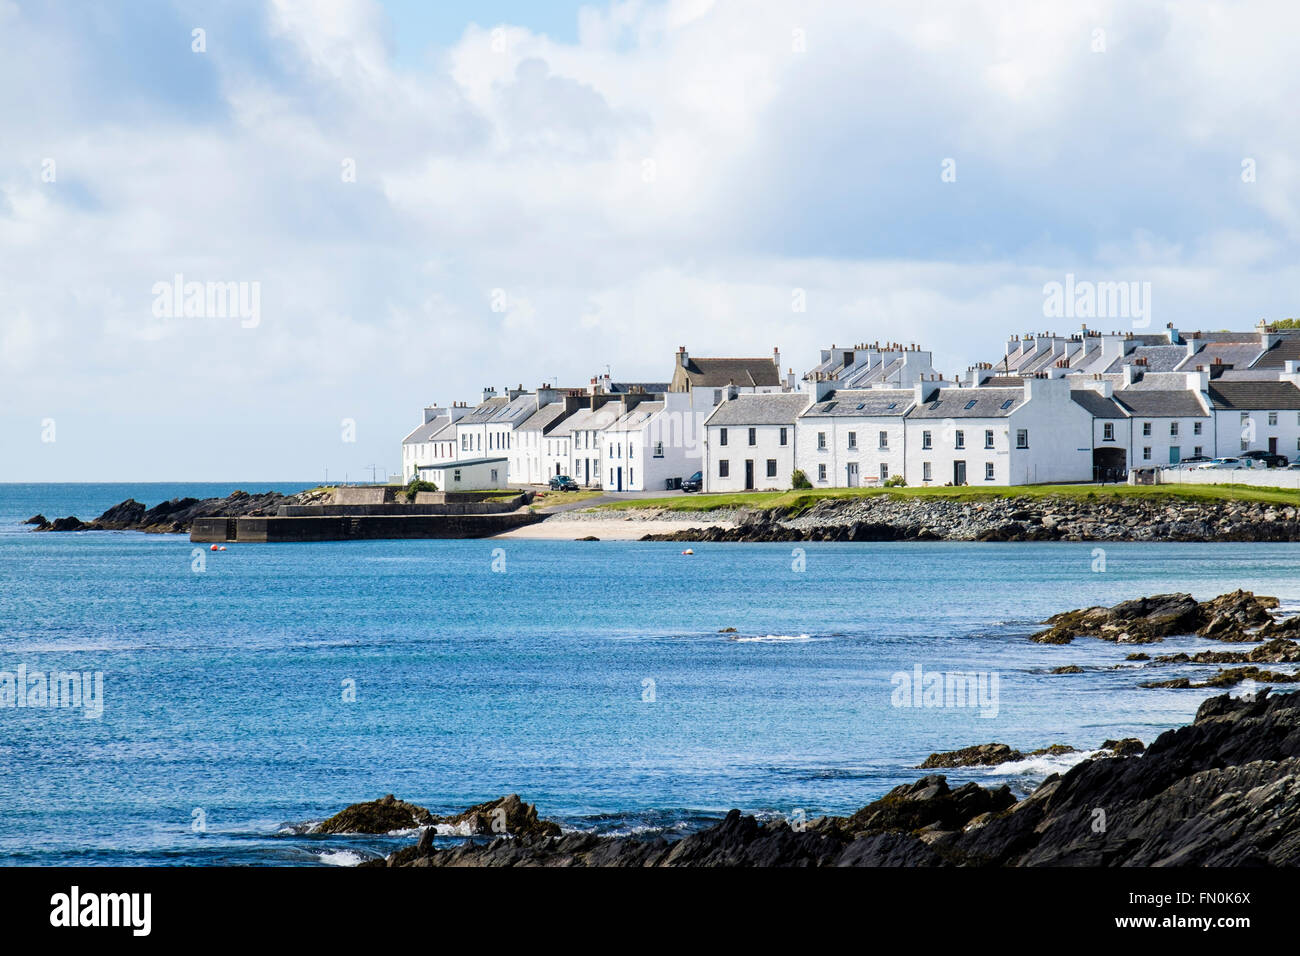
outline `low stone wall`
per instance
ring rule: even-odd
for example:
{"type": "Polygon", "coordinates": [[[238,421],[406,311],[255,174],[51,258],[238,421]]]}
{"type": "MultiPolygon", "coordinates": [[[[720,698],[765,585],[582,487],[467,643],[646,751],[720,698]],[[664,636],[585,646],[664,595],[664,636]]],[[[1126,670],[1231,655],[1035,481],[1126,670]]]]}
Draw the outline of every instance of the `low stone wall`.
{"type": "Polygon", "coordinates": [[[192,542],[214,543],[223,542],[256,543],[383,539],[448,539],[489,537],[543,519],[537,514],[517,511],[503,514],[385,515],[335,516],[209,518],[195,519],[189,536],[192,542]]]}
{"type": "Polygon", "coordinates": [[[1300,490],[1300,471],[1281,468],[1258,468],[1234,470],[1222,469],[1156,469],[1156,485],[1244,485],[1260,487],[1300,490]]]}
{"type": "Polygon", "coordinates": [[[327,505],[284,505],[277,508],[277,517],[368,516],[391,515],[446,515],[501,514],[517,510],[525,502],[521,496],[504,502],[414,503],[327,505]]]}

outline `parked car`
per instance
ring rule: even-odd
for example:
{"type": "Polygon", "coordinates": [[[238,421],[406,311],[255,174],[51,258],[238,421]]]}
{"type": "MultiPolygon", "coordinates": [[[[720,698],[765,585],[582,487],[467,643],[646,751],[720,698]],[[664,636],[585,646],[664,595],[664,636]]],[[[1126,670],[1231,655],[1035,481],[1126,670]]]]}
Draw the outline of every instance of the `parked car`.
{"type": "Polygon", "coordinates": [[[698,471],[681,482],[681,489],[685,492],[698,492],[702,490],[702,483],[703,479],[702,472],[698,471]]]}
{"type": "Polygon", "coordinates": [[[1288,470],[1300,470],[1300,461],[1295,461],[1297,462],[1292,462],[1284,467],[1288,470]]]}
{"type": "Polygon", "coordinates": [[[551,490],[560,491],[578,491],[579,487],[575,480],[566,475],[558,475],[551,478],[549,482],[549,486],[551,490]]]}
{"type": "Polygon", "coordinates": [[[1248,469],[1253,466],[1248,460],[1232,457],[1227,457],[1223,458],[1217,458],[1198,466],[1199,469],[1218,469],[1233,470],[1248,469]]]}
{"type": "Polygon", "coordinates": [[[1176,468],[1193,469],[1212,460],[1204,455],[1200,456],[1190,456],[1182,459],[1170,467],[1176,468]]]}
{"type": "Polygon", "coordinates": [[[1261,450],[1253,450],[1242,452],[1240,456],[1243,459],[1248,459],[1261,462],[1267,467],[1271,468],[1276,467],[1285,467],[1289,464],[1289,460],[1286,456],[1261,450]]]}

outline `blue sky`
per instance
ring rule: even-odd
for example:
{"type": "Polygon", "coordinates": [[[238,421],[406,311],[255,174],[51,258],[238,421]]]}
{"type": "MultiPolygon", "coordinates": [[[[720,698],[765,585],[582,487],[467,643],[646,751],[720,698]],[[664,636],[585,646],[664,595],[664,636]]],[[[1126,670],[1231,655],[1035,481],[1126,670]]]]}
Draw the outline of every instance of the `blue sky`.
{"type": "Polygon", "coordinates": [[[1064,278],[1151,282],[1153,325],[1219,329],[1294,315],[1300,223],[1300,76],[1291,66],[1300,10],[1269,3],[1029,2],[947,4],[682,0],[605,3],[419,3],[412,0],[184,0],[110,4],[0,0],[0,480],[310,480],[397,470],[400,441],[428,402],[474,401],[485,385],[583,384],[609,364],[620,378],[666,379],[678,344],[698,354],[765,355],[774,347],[801,373],[820,347],[876,339],[922,343],[946,373],[998,356],[1008,334],[1045,329],[1043,285],[1064,278]],[[186,282],[258,292],[257,322],[232,313],[166,314],[154,290],[186,282]]]}

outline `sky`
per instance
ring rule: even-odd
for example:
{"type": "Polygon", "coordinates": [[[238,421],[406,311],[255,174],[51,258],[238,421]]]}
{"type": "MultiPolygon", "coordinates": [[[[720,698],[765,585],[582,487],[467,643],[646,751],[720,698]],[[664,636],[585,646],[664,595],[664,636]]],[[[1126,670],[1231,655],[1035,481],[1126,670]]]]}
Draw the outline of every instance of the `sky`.
{"type": "MultiPolygon", "coordinates": [[[[683,0],[594,3],[247,0],[112,3],[0,1],[0,481],[368,480],[400,469],[400,444],[428,404],[478,400],[485,386],[583,385],[608,366],[616,379],[666,381],[679,345],[698,355],[763,356],[776,347],[798,374],[817,364],[817,349],[863,341],[918,342],[948,375],[1002,355],[1009,334],[1078,327],[1045,314],[1044,284],[1076,280],[1149,283],[1151,329],[1237,329],[1299,313],[1300,73],[1292,65],[1300,6],[1277,2],[796,2],[683,0]]],[[[1096,319],[1092,328],[1129,328],[1130,316],[1096,319]]]]}

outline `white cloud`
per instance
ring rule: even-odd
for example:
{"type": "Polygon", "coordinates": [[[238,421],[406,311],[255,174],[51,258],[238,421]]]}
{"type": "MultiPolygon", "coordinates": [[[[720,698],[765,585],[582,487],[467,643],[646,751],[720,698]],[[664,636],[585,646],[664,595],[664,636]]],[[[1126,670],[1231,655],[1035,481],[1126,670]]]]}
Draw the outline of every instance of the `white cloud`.
{"type": "MultiPolygon", "coordinates": [[[[0,2],[0,121],[8,133],[0,159],[0,359],[8,378],[0,443],[31,439],[26,423],[53,406],[115,425],[60,433],[103,436],[102,445],[59,448],[72,461],[102,461],[104,476],[205,477],[218,461],[228,474],[294,475],[310,434],[312,460],[342,469],[396,460],[396,446],[425,400],[471,399],[488,382],[585,381],[608,362],[621,377],[665,379],[675,349],[763,355],[776,345],[798,371],[831,341],[918,340],[946,372],[994,356],[1007,334],[1041,326],[1041,283],[1071,273],[1153,279],[1160,316],[1184,328],[1251,324],[1261,315],[1291,313],[1300,177],[1289,46],[1300,12],[1261,2],[1188,8],[1160,3],[1009,4],[626,2],[583,9],[574,44],[519,26],[471,27],[423,73],[397,68],[381,4],[368,0],[256,2],[203,11],[210,52],[188,52],[192,9],[84,18],[0,2]],[[199,280],[262,282],[263,324],[154,319],[148,290],[178,272],[199,280]],[[218,437],[159,448],[121,442],[161,408],[183,412],[188,434],[218,437]],[[360,422],[356,447],[336,443],[340,408],[360,422]],[[243,426],[247,421],[291,423],[295,443],[243,426]],[[942,158],[957,159],[957,183],[939,181],[942,158]],[[790,311],[793,287],[807,289],[808,312],[790,311]],[[40,181],[42,158],[57,159],[58,181],[40,181]],[[1241,182],[1241,158],[1257,159],[1257,181],[1241,182]],[[512,307],[494,314],[490,296],[504,288],[512,307]],[[1105,52],[1092,52],[1096,28],[1105,29],[1105,52]]],[[[1,478],[56,477],[21,454],[4,454],[1,478]]]]}

